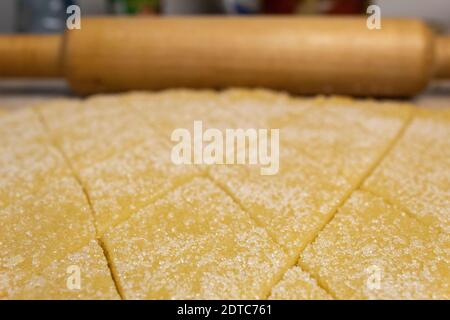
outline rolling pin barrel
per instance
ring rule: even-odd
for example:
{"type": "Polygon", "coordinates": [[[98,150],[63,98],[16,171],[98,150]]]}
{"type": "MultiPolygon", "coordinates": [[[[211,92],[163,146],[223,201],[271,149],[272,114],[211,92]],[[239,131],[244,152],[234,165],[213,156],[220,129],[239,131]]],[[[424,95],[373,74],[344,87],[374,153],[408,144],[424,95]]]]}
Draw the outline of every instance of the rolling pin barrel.
{"type": "Polygon", "coordinates": [[[255,18],[170,18],[138,19],[122,18],[114,20],[100,18],[84,21],[82,32],[75,30],[70,32],[67,40],[66,75],[76,92],[86,94],[94,92],[157,89],[173,87],[210,88],[219,88],[232,86],[261,87],[284,90],[300,94],[332,93],[358,95],[387,96],[408,96],[420,92],[427,84],[433,74],[434,40],[429,30],[422,22],[414,20],[394,20],[384,19],[382,30],[368,30],[365,18],[294,18],[259,17],[255,18]]]}

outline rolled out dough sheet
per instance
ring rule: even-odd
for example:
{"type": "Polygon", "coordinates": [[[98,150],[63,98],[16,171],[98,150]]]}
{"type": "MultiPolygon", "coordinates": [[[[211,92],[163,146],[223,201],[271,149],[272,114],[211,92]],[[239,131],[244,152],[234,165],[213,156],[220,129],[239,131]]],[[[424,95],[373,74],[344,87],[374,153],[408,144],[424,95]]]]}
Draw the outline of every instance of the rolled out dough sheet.
{"type": "Polygon", "coordinates": [[[337,97],[295,98],[286,94],[262,90],[231,89],[222,92],[210,91],[171,90],[159,92],[135,92],[117,95],[99,95],[83,99],[57,99],[0,116],[0,299],[145,299],[149,298],[194,299],[242,299],[449,298],[448,238],[450,206],[449,119],[447,111],[421,111],[404,104],[337,97]],[[229,129],[280,129],[280,170],[275,176],[261,176],[259,165],[176,165],[171,160],[171,133],[178,128],[186,128],[192,133],[194,121],[202,121],[204,128],[229,129]],[[74,270],[79,270],[81,287],[75,290],[69,286],[74,270]]]}

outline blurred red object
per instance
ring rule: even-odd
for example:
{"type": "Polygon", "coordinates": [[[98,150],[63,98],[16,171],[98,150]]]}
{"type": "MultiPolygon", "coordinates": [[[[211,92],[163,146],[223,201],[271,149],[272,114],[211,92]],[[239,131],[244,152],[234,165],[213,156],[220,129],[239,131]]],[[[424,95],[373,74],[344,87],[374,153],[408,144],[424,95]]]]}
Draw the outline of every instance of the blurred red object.
{"type": "Polygon", "coordinates": [[[265,13],[278,14],[286,14],[293,13],[297,10],[296,9],[298,2],[298,0],[264,0],[263,3],[263,9],[265,13]]]}
{"type": "MultiPolygon", "coordinates": [[[[311,10],[311,4],[316,12],[307,12],[310,13],[333,14],[355,14],[364,13],[368,4],[371,1],[361,0],[317,0],[313,1],[309,1],[309,10],[311,10]]],[[[301,5],[308,2],[304,0],[263,0],[262,3],[264,12],[270,14],[280,14],[303,13],[301,9],[301,5]]]]}
{"type": "Polygon", "coordinates": [[[367,1],[361,0],[333,0],[335,1],[330,1],[332,2],[331,9],[327,10],[327,13],[334,14],[354,14],[366,12],[365,11],[367,5],[367,1]]]}

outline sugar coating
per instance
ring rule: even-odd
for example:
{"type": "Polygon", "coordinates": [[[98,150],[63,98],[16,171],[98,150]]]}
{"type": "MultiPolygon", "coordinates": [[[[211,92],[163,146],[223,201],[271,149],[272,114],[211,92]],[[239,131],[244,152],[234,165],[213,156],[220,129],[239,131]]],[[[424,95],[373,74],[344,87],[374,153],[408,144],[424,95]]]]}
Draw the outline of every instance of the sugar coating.
{"type": "Polygon", "coordinates": [[[326,170],[335,170],[335,172],[330,171],[331,176],[341,176],[351,183],[359,181],[361,177],[361,172],[365,172],[393,141],[411,116],[411,109],[406,105],[387,103],[377,103],[370,101],[357,101],[338,97],[328,99],[317,99],[318,107],[312,109],[301,117],[298,121],[281,129],[280,136],[284,145],[291,145],[307,156],[310,160],[326,170]]]}
{"type": "MultiPolygon", "coordinates": [[[[59,151],[51,144],[45,128],[42,124],[37,113],[29,108],[8,114],[0,119],[0,127],[3,132],[2,141],[6,143],[0,145],[0,283],[0,298],[19,299],[30,297],[41,298],[49,297],[58,298],[69,297],[62,293],[66,290],[51,281],[57,278],[51,272],[61,259],[86,246],[95,236],[95,230],[89,206],[82,189],[59,151]],[[34,283],[38,276],[41,287],[33,289],[34,283]]],[[[108,275],[109,285],[115,286],[110,275],[108,275]]],[[[104,290],[99,287],[97,293],[104,290]]],[[[91,261],[95,262],[94,256],[91,261]]]]}
{"type": "Polygon", "coordinates": [[[95,236],[92,220],[87,203],[81,189],[58,151],[48,143],[45,131],[35,113],[29,109],[12,113],[0,119],[5,130],[5,144],[0,145],[0,186],[0,269],[1,273],[0,296],[11,299],[11,289],[19,291],[33,275],[64,255],[83,246],[95,236]]]}
{"type": "Polygon", "coordinates": [[[35,110],[25,109],[0,116],[0,298],[103,299],[119,298],[111,273],[115,274],[123,297],[133,299],[156,298],[228,298],[319,299],[331,298],[327,291],[337,298],[448,298],[448,175],[448,111],[420,111],[399,142],[394,144],[410,116],[411,108],[399,104],[354,100],[340,97],[304,99],[265,90],[230,89],[220,92],[210,91],[170,90],[153,93],[138,92],[118,95],[96,95],[85,100],[61,99],[38,106],[35,110]],[[274,176],[261,176],[259,166],[176,166],[170,161],[171,134],[174,129],[186,128],[192,133],[193,120],[202,120],[205,128],[280,128],[280,172],[274,176]],[[333,214],[361,183],[382,158],[386,158],[362,189],[381,196],[396,207],[369,193],[357,191],[343,207],[352,209],[349,219],[335,218],[345,232],[327,231],[333,214]],[[367,280],[366,263],[381,260],[384,287],[374,293],[365,286],[367,280]],[[78,292],[66,290],[67,268],[68,263],[81,266],[84,287],[78,292]],[[102,237],[105,253],[99,246],[96,237],[102,237]],[[306,245],[298,266],[292,267],[306,245]]]}
{"type": "Polygon", "coordinates": [[[173,131],[179,128],[184,128],[192,131],[194,121],[202,121],[204,125],[219,128],[236,125],[242,120],[233,116],[227,109],[220,108],[218,95],[212,91],[202,91],[168,90],[156,93],[132,93],[127,96],[127,101],[130,106],[134,108],[144,116],[147,122],[163,136],[169,140],[173,131]]]}
{"type": "Polygon", "coordinates": [[[70,176],[71,172],[64,162],[63,158],[56,149],[49,145],[45,144],[24,144],[17,147],[13,153],[0,147],[0,175],[3,177],[0,180],[0,208],[3,208],[21,199],[38,191],[47,185],[52,183],[61,178],[70,176]]]}
{"type": "Polygon", "coordinates": [[[29,109],[23,109],[18,111],[10,113],[0,119],[0,127],[2,143],[0,147],[0,209],[4,208],[15,203],[21,199],[31,195],[56,180],[71,175],[70,171],[58,150],[51,145],[45,131],[36,113],[29,109]]]}
{"type": "Polygon", "coordinates": [[[48,105],[41,106],[37,109],[42,115],[50,130],[51,135],[76,170],[79,170],[122,152],[131,147],[143,142],[150,136],[154,136],[155,132],[148,126],[136,112],[130,112],[130,108],[124,103],[120,97],[108,96],[94,96],[82,102],[72,101],[55,101],[48,105]]]}
{"type": "Polygon", "coordinates": [[[120,299],[113,282],[102,250],[97,241],[91,240],[88,244],[79,250],[69,254],[61,259],[55,260],[43,269],[32,272],[27,272],[26,279],[20,279],[16,273],[10,280],[4,274],[0,274],[0,287],[6,291],[8,299],[55,299],[59,300],[76,299],[120,299]],[[79,288],[73,284],[79,285],[70,277],[79,277],[80,277],[79,288]]]}
{"type": "Polygon", "coordinates": [[[300,258],[300,265],[318,279],[339,299],[448,299],[450,295],[450,238],[448,234],[442,233],[433,228],[424,225],[394,206],[386,203],[383,199],[363,191],[356,191],[319,235],[316,240],[305,249],[300,258]]]}
{"type": "Polygon", "coordinates": [[[212,168],[210,172],[211,176],[233,196],[251,215],[259,224],[264,227],[289,254],[293,263],[302,247],[312,240],[317,229],[327,220],[332,208],[338,205],[341,196],[340,189],[350,190],[351,186],[343,179],[321,179],[322,173],[314,164],[308,163],[302,155],[292,148],[285,147],[281,150],[280,159],[281,165],[280,172],[273,176],[261,176],[257,167],[246,168],[242,166],[224,166],[212,168]],[[297,163],[302,163],[304,169],[300,170],[288,164],[292,158],[297,163]]]}
{"type": "Polygon", "coordinates": [[[196,177],[193,181],[179,187],[151,205],[143,209],[126,221],[105,234],[104,241],[118,275],[120,284],[126,299],[257,299],[266,296],[280,274],[281,268],[286,262],[286,256],[278,245],[272,241],[265,230],[256,226],[249,216],[244,212],[222,191],[207,179],[196,177]]]}
{"type": "Polygon", "coordinates": [[[95,232],[87,203],[77,182],[72,177],[65,177],[58,180],[42,188],[36,193],[25,193],[20,199],[0,210],[0,269],[4,277],[20,278],[33,270],[40,270],[56,260],[69,253],[78,249],[95,237],[95,232]]]}
{"type": "Polygon", "coordinates": [[[309,106],[311,99],[292,99],[288,95],[275,93],[265,90],[252,90],[230,89],[219,93],[209,90],[198,91],[182,90],[168,90],[156,93],[148,93],[138,92],[125,95],[126,102],[145,116],[149,124],[156,129],[164,136],[170,138],[171,133],[174,129],[181,128],[192,129],[194,121],[202,121],[205,128],[211,127],[220,129],[233,128],[264,128],[268,126],[276,128],[291,116],[304,112],[309,106]]]}
{"type": "Polygon", "coordinates": [[[293,121],[299,116],[306,112],[310,108],[314,106],[316,100],[305,98],[294,98],[284,93],[275,93],[267,90],[259,89],[250,90],[240,89],[229,89],[222,92],[219,97],[219,103],[222,108],[229,111],[235,118],[242,119],[241,121],[247,123],[250,127],[257,128],[280,128],[293,121]]]}
{"type": "Polygon", "coordinates": [[[286,272],[282,280],[273,288],[269,299],[276,300],[327,300],[334,299],[325,290],[320,287],[314,279],[312,279],[310,275],[297,266],[294,266],[286,272]]]}
{"type": "Polygon", "coordinates": [[[155,200],[166,192],[187,181],[199,172],[192,166],[180,166],[172,163],[170,157],[170,145],[165,141],[149,136],[146,142],[117,155],[83,169],[79,173],[82,182],[89,194],[94,211],[98,231],[101,236],[107,229],[125,220],[132,214],[155,200]]]}
{"type": "Polygon", "coordinates": [[[261,176],[259,168],[252,166],[212,166],[209,172],[210,176],[226,189],[251,215],[260,225],[265,227],[289,254],[294,264],[301,250],[314,238],[317,233],[330,219],[338,206],[359,184],[388,148],[407,121],[410,112],[408,108],[390,108],[367,103],[360,106],[347,103],[345,99],[336,98],[327,100],[318,99],[315,106],[298,115],[296,120],[281,127],[280,138],[280,172],[273,176],[261,176]]]}
{"type": "Polygon", "coordinates": [[[193,121],[202,119],[205,127],[231,128],[251,127],[257,124],[253,119],[264,119],[251,115],[261,108],[268,112],[262,113],[281,117],[286,115],[284,110],[297,110],[292,112],[303,110],[302,105],[283,107],[290,99],[285,95],[276,94],[261,90],[249,93],[244,90],[229,90],[219,95],[212,91],[200,91],[170,90],[158,93],[134,93],[118,96],[95,96],[83,102],[71,101],[57,101],[40,109],[55,136],[89,193],[96,216],[97,227],[101,235],[108,228],[115,225],[168,190],[183,182],[198,171],[194,167],[173,165],[169,157],[172,143],[167,144],[170,138],[171,131],[177,128],[185,128],[192,131],[193,121]],[[78,146],[85,145],[87,149],[98,152],[96,145],[100,140],[107,146],[111,145],[110,136],[114,136],[113,142],[119,139],[115,133],[111,133],[109,127],[122,122],[123,128],[129,128],[130,135],[136,136],[136,126],[131,126],[126,120],[133,117],[140,121],[143,114],[149,127],[153,128],[157,132],[147,131],[141,138],[146,141],[138,144],[127,143],[122,151],[111,155],[102,160],[93,160],[89,154],[74,151],[78,146]],[[91,127],[104,128],[109,134],[99,137],[85,125],[85,120],[91,127]],[[252,113],[241,112],[253,106],[252,113]],[[82,136],[82,144],[77,141],[82,136]],[[253,100],[261,103],[248,103],[253,100]]]}
{"type": "Polygon", "coordinates": [[[440,228],[446,232],[450,233],[450,111],[427,111],[418,111],[412,122],[393,150],[382,162],[371,177],[365,183],[363,188],[386,198],[400,206],[426,224],[440,228]]]}
{"type": "Polygon", "coordinates": [[[5,114],[0,118],[0,128],[1,146],[2,148],[11,147],[13,148],[18,146],[17,142],[21,141],[25,143],[32,142],[36,143],[45,142],[48,140],[46,133],[37,116],[30,108],[27,108],[5,114]]]}

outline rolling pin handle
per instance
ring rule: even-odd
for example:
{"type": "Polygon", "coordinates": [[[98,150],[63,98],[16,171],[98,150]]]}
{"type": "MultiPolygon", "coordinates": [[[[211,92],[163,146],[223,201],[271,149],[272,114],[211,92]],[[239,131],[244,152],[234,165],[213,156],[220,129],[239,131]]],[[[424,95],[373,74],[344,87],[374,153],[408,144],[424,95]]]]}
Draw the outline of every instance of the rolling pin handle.
{"type": "Polygon", "coordinates": [[[441,36],[436,38],[436,70],[435,72],[436,78],[445,79],[450,79],[450,36],[441,36]]]}
{"type": "Polygon", "coordinates": [[[31,78],[40,77],[45,77],[49,78],[62,77],[61,56],[62,36],[58,35],[2,35],[0,38],[0,78],[20,78],[27,77],[31,78]]]}

